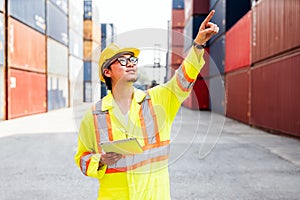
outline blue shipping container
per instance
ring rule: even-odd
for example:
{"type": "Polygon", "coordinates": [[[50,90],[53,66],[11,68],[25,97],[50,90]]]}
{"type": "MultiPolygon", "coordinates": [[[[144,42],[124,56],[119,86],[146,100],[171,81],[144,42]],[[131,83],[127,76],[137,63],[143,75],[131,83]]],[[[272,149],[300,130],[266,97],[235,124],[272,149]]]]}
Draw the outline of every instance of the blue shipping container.
{"type": "Polygon", "coordinates": [[[214,44],[210,46],[210,65],[209,74],[212,78],[212,76],[221,75],[219,74],[223,75],[225,71],[224,69],[225,63],[225,34],[224,34],[213,43],[214,44]]]}
{"type": "Polygon", "coordinates": [[[58,7],[63,13],[67,15],[68,13],[68,0],[49,0],[58,7]]]}
{"type": "Polygon", "coordinates": [[[172,5],[173,5],[172,8],[175,9],[184,9],[184,0],[173,0],[172,5]]]}
{"type": "Polygon", "coordinates": [[[2,67],[4,63],[4,29],[5,31],[4,24],[4,17],[2,13],[0,13],[0,67],[2,67]]]}
{"type": "Polygon", "coordinates": [[[91,81],[92,79],[92,62],[90,61],[84,61],[84,81],[91,81]]]}
{"type": "Polygon", "coordinates": [[[185,27],[184,30],[184,52],[185,52],[191,48],[193,41],[197,34],[200,26],[203,21],[206,17],[208,15],[196,15],[191,17],[190,18],[188,22],[187,22],[185,27]]]}
{"type": "Polygon", "coordinates": [[[59,42],[65,45],[68,45],[68,20],[67,16],[62,13],[59,9],[50,2],[48,2],[47,5],[47,35],[59,42]]]}
{"type": "Polygon", "coordinates": [[[92,10],[93,12],[92,5],[92,0],[84,0],[84,20],[92,20],[92,10]]]}
{"type": "Polygon", "coordinates": [[[45,34],[46,28],[45,11],[45,7],[46,1],[44,0],[25,1],[23,0],[11,0],[6,2],[8,2],[8,15],[9,15],[32,27],[37,30],[45,34]]]}
{"type": "Polygon", "coordinates": [[[220,0],[210,0],[210,10],[214,8],[215,4],[220,0]]]}
{"type": "Polygon", "coordinates": [[[81,59],[83,59],[83,39],[82,35],[81,35],[77,33],[71,29],[69,29],[69,53],[72,55],[81,59]]]}

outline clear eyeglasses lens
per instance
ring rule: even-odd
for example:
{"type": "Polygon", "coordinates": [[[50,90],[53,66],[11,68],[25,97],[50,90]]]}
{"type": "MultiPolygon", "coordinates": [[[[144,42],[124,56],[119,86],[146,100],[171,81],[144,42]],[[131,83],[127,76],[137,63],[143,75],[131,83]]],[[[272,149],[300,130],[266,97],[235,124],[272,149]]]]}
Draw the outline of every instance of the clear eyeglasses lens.
{"type": "Polygon", "coordinates": [[[123,66],[127,65],[128,61],[129,61],[133,64],[137,64],[138,62],[138,58],[134,57],[127,58],[121,57],[122,58],[118,58],[119,63],[123,66]]]}

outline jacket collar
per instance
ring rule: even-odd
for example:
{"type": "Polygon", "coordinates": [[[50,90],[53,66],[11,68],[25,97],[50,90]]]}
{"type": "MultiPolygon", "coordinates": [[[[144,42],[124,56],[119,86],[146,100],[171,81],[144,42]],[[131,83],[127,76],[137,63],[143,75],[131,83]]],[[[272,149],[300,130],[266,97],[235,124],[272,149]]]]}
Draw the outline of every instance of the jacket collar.
{"type": "MultiPolygon", "coordinates": [[[[106,111],[112,109],[114,105],[117,105],[114,102],[114,98],[111,92],[112,91],[108,91],[108,93],[102,100],[102,106],[101,110],[104,111],[106,111]]],[[[146,97],[146,93],[140,89],[134,88],[134,90],[133,101],[140,104],[144,99],[146,97]]]]}

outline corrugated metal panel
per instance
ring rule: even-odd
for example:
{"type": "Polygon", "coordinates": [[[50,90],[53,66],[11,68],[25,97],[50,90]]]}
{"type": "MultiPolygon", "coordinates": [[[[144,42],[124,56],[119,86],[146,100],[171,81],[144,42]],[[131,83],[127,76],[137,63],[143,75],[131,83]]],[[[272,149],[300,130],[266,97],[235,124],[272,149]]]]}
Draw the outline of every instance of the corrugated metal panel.
{"type": "Polygon", "coordinates": [[[173,28],[172,31],[172,46],[183,46],[184,38],[183,32],[183,28],[173,28]]]}
{"type": "Polygon", "coordinates": [[[59,9],[50,2],[48,2],[47,5],[47,35],[65,45],[68,45],[68,17],[62,13],[59,9]]]}
{"type": "Polygon", "coordinates": [[[50,0],[53,4],[57,6],[63,13],[67,15],[68,13],[68,0],[50,0]]]}
{"type": "Polygon", "coordinates": [[[171,65],[175,65],[179,64],[179,66],[182,62],[184,58],[183,53],[183,47],[174,46],[172,47],[171,58],[171,65]]]}
{"type": "Polygon", "coordinates": [[[210,76],[214,76],[222,74],[224,74],[225,55],[225,35],[223,35],[215,41],[210,47],[210,72],[210,76]]]}
{"type": "Polygon", "coordinates": [[[205,14],[205,15],[209,13],[209,5],[210,1],[208,0],[186,0],[184,1],[185,5],[185,21],[189,20],[190,17],[196,15],[201,15],[205,14]]]}
{"type": "Polygon", "coordinates": [[[69,29],[69,52],[70,54],[79,58],[83,59],[83,39],[82,35],[81,35],[77,33],[71,29],[69,29]]]}
{"type": "Polygon", "coordinates": [[[187,22],[185,27],[184,28],[184,52],[188,51],[192,45],[193,41],[197,34],[200,26],[203,21],[206,17],[206,15],[197,15],[190,17],[190,18],[187,22]]]}
{"type": "Polygon", "coordinates": [[[45,36],[37,31],[9,17],[8,20],[8,66],[11,67],[27,70],[45,73],[46,71],[46,45],[45,36]]]}
{"type": "Polygon", "coordinates": [[[5,98],[4,100],[5,96],[5,89],[4,74],[4,68],[2,67],[0,67],[0,120],[6,119],[5,118],[5,98]]]}
{"type": "Polygon", "coordinates": [[[184,9],[180,9],[178,10],[172,10],[172,28],[183,28],[185,24],[184,11],[184,9]]]}
{"type": "Polygon", "coordinates": [[[300,53],[298,48],[298,52],[292,55],[286,56],[269,62],[252,68],[251,75],[251,124],[271,130],[278,131],[294,135],[300,136],[300,106],[298,106],[300,101],[300,91],[299,87],[300,83],[300,53]]]}
{"type": "Polygon", "coordinates": [[[29,72],[15,69],[9,69],[9,73],[8,77],[10,84],[8,87],[8,119],[39,113],[46,112],[46,75],[33,72],[29,72]]]}
{"type": "Polygon", "coordinates": [[[210,98],[210,110],[213,112],[219,113],[220,114],[225,115],[225,94],[224,77],[222,76],[217,76],[208,79],[209,85],[208,83],[210,98]]]}
{"type": "Polygon", "coordinates": [[[55,41],[50,38],[47,38],[47,72],[51,74],[53,74],[65,76],[67,77],[68,75],[68,48],[65,46],[55,41]]]}
{"type": "Polygon", "coordinates": [[[97,24],[99,24],[99,12],[98,8],[94,5],[92,4],[92,0],[84,0],[84,20],[92,20],[97,24]]]}
{"type": "Polygon", "coordinates": [[[225,67],[225,71],[227,72],[240,68],[250,66],[251,62],[251,28],[252,18],[251,11],[249,11],[246,15],[237,22],[230,30],[226,32],[226,44],[225,67]]]}
{"type": "Polygon", "coordinates": [[[88,40],[92,40],[98,43],[102,42],[101,41],[101,38],[100,25],[95,23],[94,21],[90,20],[85,20],[84,23],[84,39],[88,40]]]}
{"type": "Polygon", "coordinates": [[[294,0],[282,1],[278,0],[274,1],[268,0],[263,0],[258,3],[253,9],[253,29],[252,56],[252,62],[255,63],[259,61],[300,46],[300,39],[299,35],[300,29],[299,23],[300,19],[300,0],[294,0]]]}
{"type": "Polygon", "coordinates": [[[227,95],[226,104],[226,115],[231,118],[241,121],[247,124],[249,124],[250,112],[250,68],[246,68],[248,69],[240,69],[240,70],[228,73],[225,75],[226,83],[226,97],[227,95]]]}
{"type": "Polygon", "coordinates": [[[185,9],[184,2],[186,1],[182,0],[172,0],[172,9],[185,9]]]}
{"type": "Polygon", "coordinates": [[[84,60],[87,61],[92,61],[90,60],[97,62],[98,62],[100,49],[100,45],[93,41],[84,41],[84,53],[83,57],[84,55],[84,60]]]}
{"type": "Polygon", "coordinates": [[[84,102],[92,102],[93,97],[92,92],[92,82],[86,81],[84,81],[84,102]]]}
{"type": "Polygon", "coordinates": [[[0,66],[3,66],[4,62],[4,30],[5,32],[4,23],[4,16],[1,12],[0,15],[0,66]]]}
{"type": "Polygon", "coordinates": [[[214,7],[217,2],[218,1],[220,0],[210,0],[210,10],[214,8],[214,7]]]}
{"type": "Polygon", "coordinates": [[[83,62],[82,60],[72,56],[69,56],[69,64],[70,68],[69,72],[70,88],[70,106],[77,105],[83,102],[83,62]]]}
{"type": "Polygon", "coordinates": [[[91,81],[92,77],[92,62],[90,61],[84,61],[84,74],[83,72],[84,76],[82,77],[84,77],[84,81],[91,81]]]}
{"type": "Polygon", "coordinates": [[[191,109],[209,109],[209,96],[208,87],[207,84],[209,83],[204,81],[206,80],[202,79],[198,79],[195,84],[191,93],[189,96],[183,103],[184,106],[191,109]]]}
{"type": "Polygon", "coordinates": [[[215,5],[214,10],[215,8],[216,12],[212,19],[214,23],[218,24],[219,28],[219,33],[213,36],[209,42],[211,44],[212,44],[214,40],[224,33],[226,31],[227,31],[241,18],[251,9],[251,1],[249,0],[245,1],[239,1],[219,0],[215,5]]]}
{"type": "Polygon", "coordinates": [[[23,1],[20,0],[10,0],[12,1],[7,1],[8,3],[8,14],[28,25],[39,31],[43,33],[45,33],[46,27],[46,23],[45,8],[46,0],[23,1]]]}
{"type": "Polygon", "coordinates": [[[48,94],[48,101],[47,99],[48,105],[48,110],[53,110],[66,107],[68,106],[68,83],[68,79],[67,77],[59,76],[51,74],[48,74],[47,84],[48,84],[47,92],[48,94]]]}
{"type": "Polygon", "coordinates": [[[83,1],[81,0],[72,0],[70,1],[69,2],[69,28],[77,32],[77,34],[82,35],[83,35],[83,1]]]}

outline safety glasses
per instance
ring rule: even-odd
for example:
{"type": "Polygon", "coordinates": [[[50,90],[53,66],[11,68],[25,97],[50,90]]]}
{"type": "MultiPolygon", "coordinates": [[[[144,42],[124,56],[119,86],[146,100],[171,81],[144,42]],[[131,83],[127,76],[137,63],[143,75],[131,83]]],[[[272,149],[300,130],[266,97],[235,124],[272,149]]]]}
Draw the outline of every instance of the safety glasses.
{"type": "Polygon", "coordinates": [[[138,58],[137,57],[133,57],[133,56],[129,58],[123,57],[121,57],[117,58],[117,60],[122,66],[126,66],[128,63],[128,61],[133,64],[136,65],[138,62],[138,58]]]}

